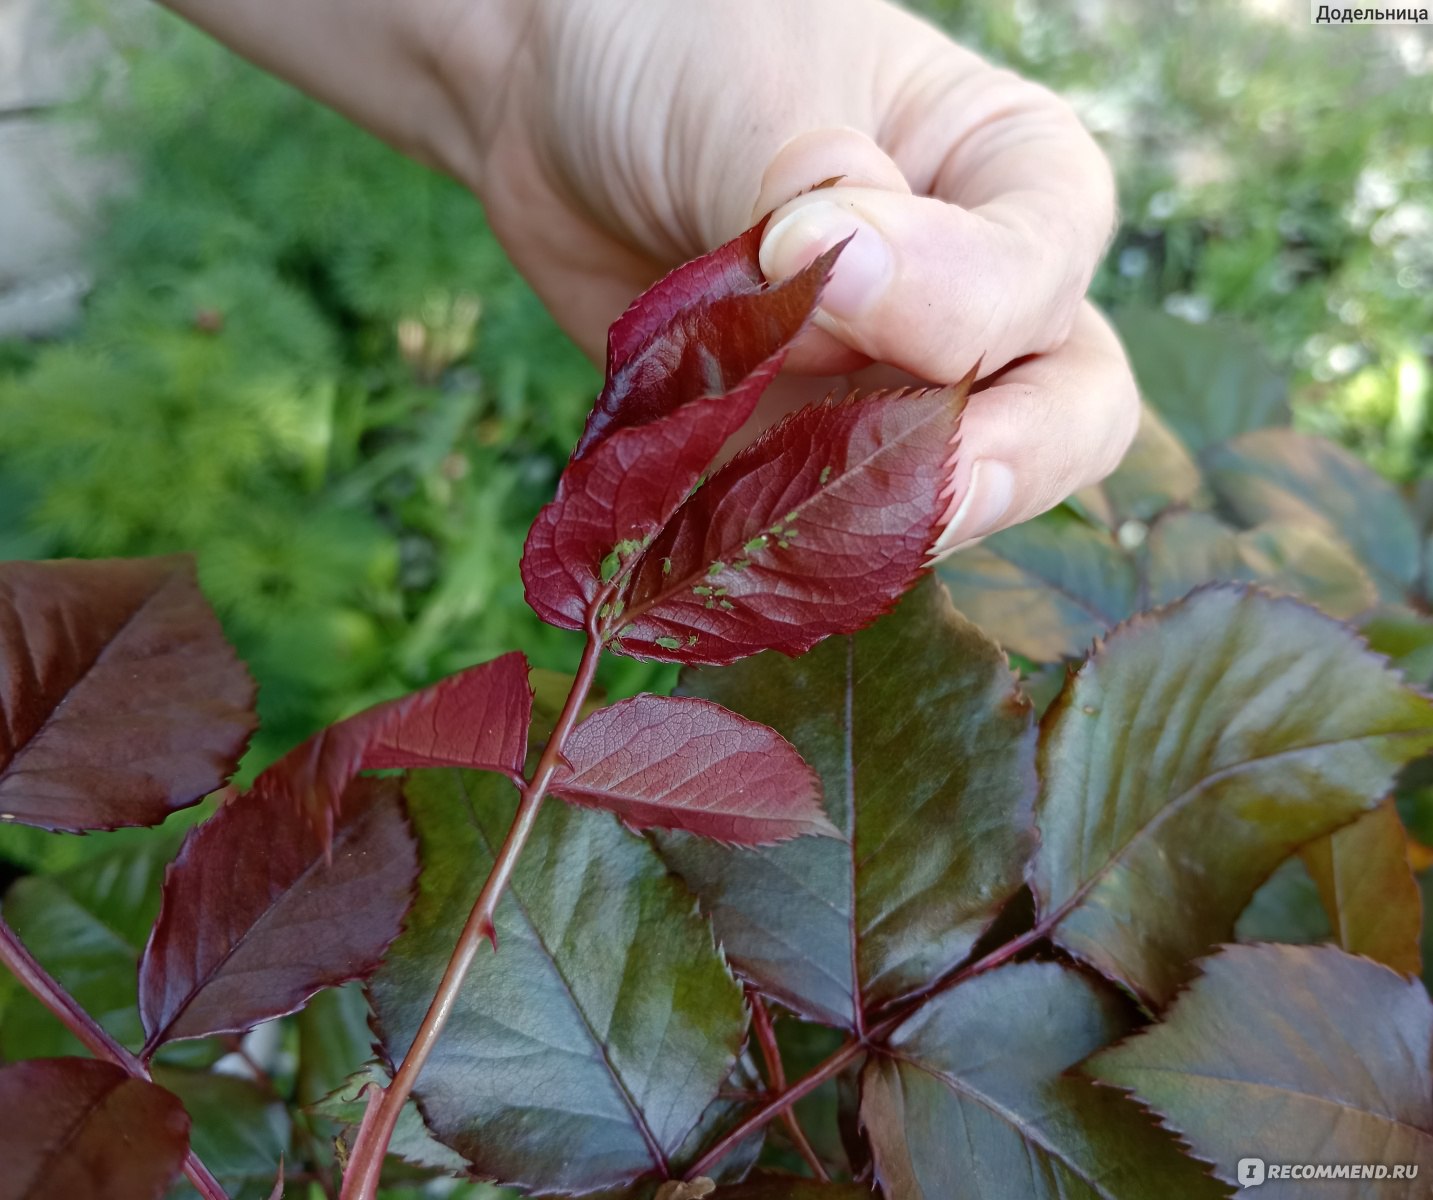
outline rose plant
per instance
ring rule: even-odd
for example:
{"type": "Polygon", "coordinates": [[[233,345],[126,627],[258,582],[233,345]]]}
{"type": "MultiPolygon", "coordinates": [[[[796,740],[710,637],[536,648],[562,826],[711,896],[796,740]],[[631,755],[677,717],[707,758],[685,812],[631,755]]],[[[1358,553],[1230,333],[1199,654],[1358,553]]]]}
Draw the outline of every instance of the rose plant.
{"type": "MultiPolygon", "coordinates": [[[[1389,797],[1405,767],[1433,751],[1433,704],[1346,625],[1284,594],[1308,575],[1240,570],[1215,586],[1136,588],[1090,650],[1055,620],[1072,587],[1041,594],[1000,559],[1000,539],[956,560],[957,595],[1025,659],[1026,680],[928,572],[927,558],[958,499],[949,490],[968,378],[957,385],[833,397],[788,416],[715,467],[811,316],[839,246],[784,283],[767,285],[756,262],[759,227],[655,284],[611,328],[605,384],[553,499],[532,526],[521,566],[529,604],[549,623],[585,633],[585,653],[561,705],[536,705],[526,659],[514,651],[329,727],[270,766],[243,792],[227,786],[255,724],[252,687],[182,558],[0,565],[0,819],[71,833],[150,825],[222,788],[223,801],[167,863],[151,854],[121,879],[97,869],[47,898],[16,885],[0,920],[0,962],[90,1053],[28,1058],[0,1070],[0,1197],[161,1197],[182,1173],[205,1200],[309,1189],[358,1200],[437,1175],[489,1180],[533,1194],[770,1200],[1225,1197],[1246,1152],[1278,1162],[1388,1162],[1417,1175],[1329,1185],[1328,1196],[1415,1197],[1433,1169],[1433,1006],[1418,979],[1417,921],[1382,936],[1378,916],[1407,903],[1407,839],[1389,797]],[[82,963],[41,960],[20,936],[87,898],[142,892],[164,870],[158,913],[122,904],[134,1002],[87,1008],[82,963]],[[1302,853],[1335,926],[1323,941],[1233,942],[1250,901],[1277,869],[1302,853]],[[325,1099],[303,1098],[307,1036],[321,1042],[359,979],[377,1054],[325,1099]],[[250,1029],[307,1008],[293,1086],[260,1068],[241,1080],[208,1069],[250,1029]],[[603,652],[682,664],[679,694],[600,703],[593,682],[603,652]],[[213,1131],[255,1103],[268,1123],[240,1154],[213,1131]],[[316,1134],[326,1119],[343,1128],[333,1162],[316,1134]]],[[[1088,511],[1110,516],[1178,478],[1136,460],[1088,511]]]]}

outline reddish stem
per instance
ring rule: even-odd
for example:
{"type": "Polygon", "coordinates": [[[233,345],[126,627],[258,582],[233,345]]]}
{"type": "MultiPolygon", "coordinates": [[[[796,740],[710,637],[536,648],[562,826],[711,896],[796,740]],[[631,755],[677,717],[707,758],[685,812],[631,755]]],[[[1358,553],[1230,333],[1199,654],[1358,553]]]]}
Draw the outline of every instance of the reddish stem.
{"type": "Polygon", "coordinates": [[[1047,936],[1066,911],[1062,909],[1050,914],[1034,928],[994,949],[984,957],[959,969],[909,997],[892,1013],[868,1029],[864,1037],[854,1038],[788,1088],[774,1096],[716,1143],[687,1173],[688,1180],[709,1173],[716,1163],[748,1136],[791,1109],[793,1105],[838,1073],[867,1050],[877,1047],[894,1033],[897,1028],[933,997],[973,977],[1003,964],[1047,936]]]}
{"type": "MultiPolygon", "coordinates": [[[[748,994],[752,1015],[752,1025],[763,1055],[771,1091],[780,1094],[786,1091],[785,1072],[772,1020],[762,997],[754,990],[749,989],[748,994]]],[[[830,1178],[804,1131],[793,1108],[787,1108],[781,1116],[795,1147],[817,1180],[824,1183],[830,1182],[830,1178]]]]}
{"type": "MultiPolygon", "coordinates": [[[[95,1057],[119,1066],[133,1077],[152,1082],[148,1069],[134,1054],[111,1037],[90,1015],[36,960],[10,926],[0,917],[0,960],[31,993],[70,1030],[95,1057]]],[[[191,1148],[186,1154],[184,1173],[205,1200],[229,1200],[222,1187],[191,1148]]]]}
{"type": "Polygon", "coordinates": [[[686,1174],[689,1180],[709,1173],[712,1167],[734,1147],[834,1076],[866,1050],[864,1041],[852,1039],[839,1050],[777,1096],[772,1097],[761,1107],[730,1131],[703,1156],[686,1174]]]}
{"type": "Polygon", "coordinates": [[[515,818],[496,857],[494,865],[464,925],[429,1008],[391,1084],[372,1096],[359,1130],[343,1181],[340,1200],[375,1200],[383,1163],[401,1112],[454,1009],[462,985],[483,940],[496,947],[494,912],[535,824],[542,802],[561,758],[563,748],[593,685],[602,646],[595,615],[608,596],[606,589],[593,601],[587,629],[588,638],[573,686],[530,781],[526,782],[515,818]]]}

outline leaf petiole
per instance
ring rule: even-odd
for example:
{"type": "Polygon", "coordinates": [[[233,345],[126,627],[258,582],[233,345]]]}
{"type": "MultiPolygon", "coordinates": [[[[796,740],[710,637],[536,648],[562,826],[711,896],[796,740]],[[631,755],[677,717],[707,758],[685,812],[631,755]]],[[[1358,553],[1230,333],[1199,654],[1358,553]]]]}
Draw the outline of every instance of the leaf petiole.
{"type": "MultiPolygon", "coordinates": [[[[777,1094],[783,1093],[787,1086],[784,1068],[771,1016],[760,994],[753,989],[748,989],[748,998],[752,1016],[752,1026],[763,1054],[771,1090],[777,1094]]],[[[819,1182],[830,1183],[830,1177],[807,1137],[793,1108],[788,1107],[783,1114],[783,1121],[797,1151],[819,1182]]]]}
{"type": "Polygon", "coordinates": [[[892,1013],[867,1030],[864,1037],[853,1038],[796,1082],[778,1093],[731,1130],[704,1155],[686,1174],[689,1179],[706,1174],[732,1149],[750,1135],[789,1111],[793,1105],[839,1073],[864,1053],[875,1048],[933,997],[972,977],[1000,966],[1048,936],[1063,912],[1053,914],[1029,931],[995,948],[991,952],[908,998],[892,1013]]]}

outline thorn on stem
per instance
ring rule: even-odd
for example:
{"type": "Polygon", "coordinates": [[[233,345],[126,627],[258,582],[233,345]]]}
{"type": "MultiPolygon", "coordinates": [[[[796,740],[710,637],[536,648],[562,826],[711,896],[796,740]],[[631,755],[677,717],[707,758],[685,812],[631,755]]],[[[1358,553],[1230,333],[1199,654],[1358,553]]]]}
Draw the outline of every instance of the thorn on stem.
{"type": "Polygon", "coordinates": [[[498,949],[498,937],[496,927],[492,918],[487,918],[482,924],[479,931],[479,937],[490,944],[495,953],[498,949]]]}

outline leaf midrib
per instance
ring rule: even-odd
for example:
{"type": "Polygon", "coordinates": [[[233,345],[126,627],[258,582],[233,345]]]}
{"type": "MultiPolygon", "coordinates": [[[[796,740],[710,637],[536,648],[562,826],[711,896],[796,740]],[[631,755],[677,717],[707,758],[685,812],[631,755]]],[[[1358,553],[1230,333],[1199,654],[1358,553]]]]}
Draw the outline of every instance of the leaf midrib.
{"type": "MultiPolygon", "coordinates": [[[[1297,1087],[1217,1075],[1170,1066],[1140,1065],[1126,1069],[1132,1073],[1161,1074],[1227,1085],[1232,1088],[1242,1088],[1270,1091],[1366,1117],[1386,1125],[1408,1130],[1433,1145],[1433,1130],[1413,1124],[1401,1118],[1378,1112],[1347,1102],[1305,1091],[1297,1087]]],[[[1136,1090],[1125,1082],[1116,1085],[1136,1090]]]]}
{"type": "MultiPolygon", "coordinates": [[[[106,659],[107,655],[158,596],[165,592],[175,577],[176,572],[171,571],[151,590],[100,646],[98,651],[49,709],[34,733],[17,746],[6,763],[0,766],[0,783],[18,773],[17,767],[50,728],[68,699],[83,686],[89,677],[106,659]]],[[[30,651],[30,643],[28,637],[23,641],[28,655],[30,651]]],[[[34,674],[39,680],[39,672],[34,674]]]]}
{"type": "Polygon", "coordinates": [[[73,1123],[66,1129],[62,1138],[53,1143],[40,1164],[41,1169],[26,1185],[26,1189],[19,1200],[43,1200],[45,1193],[35,1191],[36,1185],[43,1185],[49,1174],[48,1165],[58,1159],[69,1146],[75,1142],[101,1106],[107,1103],[117,1090],[130,1081],[127,1076],[115,1081],[98,1096],[91,1100],[73,1123]]]}
{"type": "MultiPolygon", "coordinates": [[[[324,853],[316,853],[306,867],[261,910],[214,964],[202,976],[198,977],[173,1011],[174,1015],[152,1035],[146,1039],[144,1050],[146,1056],[168,1041],[170,1032],[179,1022],[196,999],[215,979],[229,962],[261,927],[265,926],[276,910],[282,908],[286,899],[319,868],[326,868],[330,863],[324,853]]],[[[331,853],[336,863],[336,851],[347,844],[365,825],[365,821],[374,813],[371,808],[351,823],[335,830],[331,847],[331,853]]]]}
{"type": "Polygon", "coordinates": [[[1370,741],[1400,738],[1429,737],[1429,730],[1394,730],[1308,743],[1270,754],[1245,759],[1206,775],[1164,805],[1134,831],[1085,882],[1052,912],[1042,919],[1041,924],[1052,929],[1084,901],[1090,892],[1124,861],[1138,843],[1155,832],[1171,816],[1208,789],[1255,768],[1315,751],[1370,741]]]}
{"type": "Polygon", "coordinates": [[[904,1054],[887,1050],[891,1057],[931,1077],[958,1095],[966,1097],[980,1105],[1011,1127],[1020,1137],[1063,1165],[1104,1200],[1121,1200],[1116,1194],[1107,1190],[1081,1168],[1067,1158],[1063,1152],[1041,1136],[1019,1115],[959,1078],[934,1068],[904,1054]]]}

